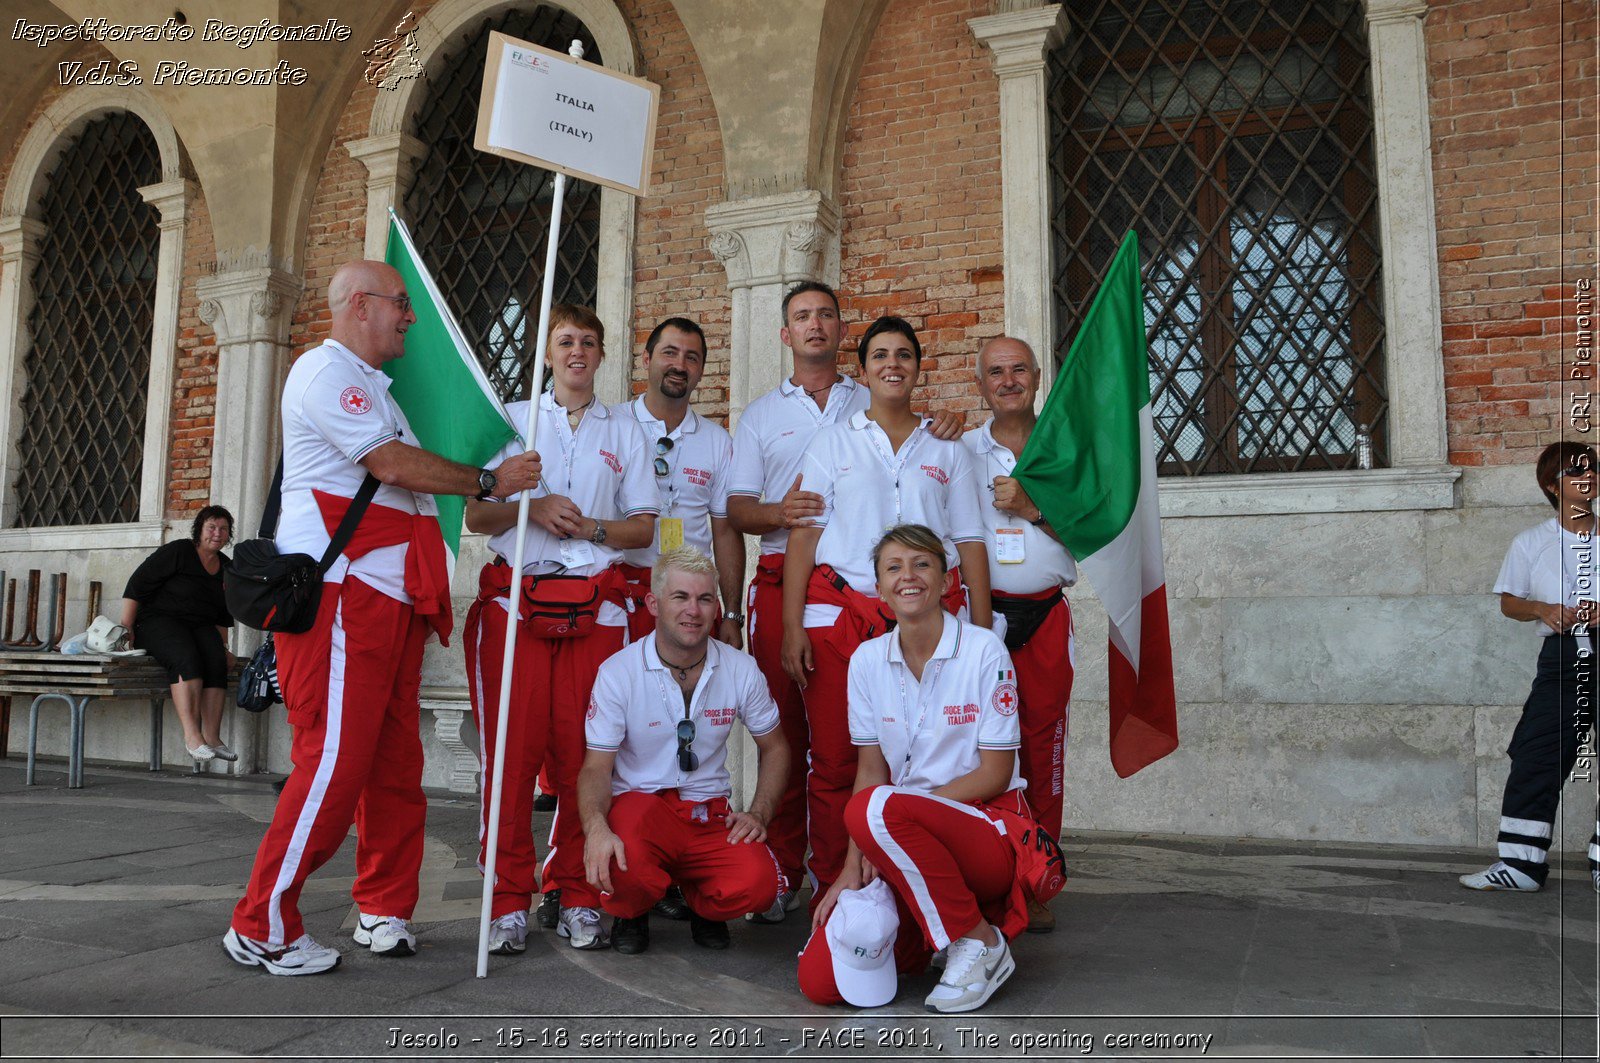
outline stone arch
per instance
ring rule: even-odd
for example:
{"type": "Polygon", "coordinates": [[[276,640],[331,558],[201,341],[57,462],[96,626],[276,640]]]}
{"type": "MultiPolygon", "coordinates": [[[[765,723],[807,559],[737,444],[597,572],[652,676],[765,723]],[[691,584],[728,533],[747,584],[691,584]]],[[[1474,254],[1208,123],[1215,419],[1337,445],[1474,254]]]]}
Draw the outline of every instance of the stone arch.
{"type": "MultiPolygon", "coordinates": [[[[345,143],[345,148],[367,168],[366,256],[383,258],[388,209],[402,210],[399,191],[409,179],[412,163],[427,150],[406,128],[426,98],[426,79],[415,77],[380,95],[373,107],[367,137],[345,143]]],[[[611,334],[626,337],[632,335],[635,204],[632,195],[605,187],[601,194],[599,279],[595,310],[611,334]]],[[[580,20],[593,37],[607,68],[635,76],[638,54],[630,26],[613,0],[538,0],[566,11],[580,20]]],[[[449,51],[453,37],[474,20],[495,15],[519,4],[517,0],[444,0],[418,21],[417,40],[423,68],[437,70],[449,51]]],[[[629,397],[628,372],[631,358],[606,358],[597,379],[597,395],[609,404],[629,397]]]]}

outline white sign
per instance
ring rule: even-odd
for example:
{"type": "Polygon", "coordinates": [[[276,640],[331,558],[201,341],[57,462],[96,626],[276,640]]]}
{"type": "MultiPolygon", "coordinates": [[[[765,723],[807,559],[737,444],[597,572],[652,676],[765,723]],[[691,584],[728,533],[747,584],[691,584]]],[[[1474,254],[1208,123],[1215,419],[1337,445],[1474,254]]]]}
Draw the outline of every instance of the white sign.
{"type": "Polygon", "coordinates": [[[475,140],[476,148],[643,196],[647,193],[659,94],[659,86],[496,32],[491,32],[475,140]]]}

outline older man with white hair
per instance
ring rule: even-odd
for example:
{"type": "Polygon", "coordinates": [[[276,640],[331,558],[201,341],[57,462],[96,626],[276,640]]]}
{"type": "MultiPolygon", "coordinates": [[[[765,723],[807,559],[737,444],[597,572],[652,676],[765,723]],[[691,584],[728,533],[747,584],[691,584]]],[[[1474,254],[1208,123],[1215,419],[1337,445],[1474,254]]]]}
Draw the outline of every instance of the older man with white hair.
{"type": "Polygon", "coordinates": [[[649,947],[648,913],[672,882],[680,884],[691,913],[691,937],[700,946],[721,950],[730,942],[725,920],[771,908],[784,882],[776,859],[765,843],[767,827],[783,789],[789,754],[775,702],[753,657],[711,637],[719,625],[717,566],[700,552],[685,548],[662,553],[653,567],[646,606],[657,619],[653,635],[628,646],[602,664],[592,692],[586,727],[588,748],[576,792],[585,834],[585,867],[589,881],[600,890],[603,910],[615,917],[611,941],[618,952],[639,953],[649,947]],[[756,789],[746,812],[733,810],[726,748],[738,719],[753,736],[759,755],[756,789]]]}

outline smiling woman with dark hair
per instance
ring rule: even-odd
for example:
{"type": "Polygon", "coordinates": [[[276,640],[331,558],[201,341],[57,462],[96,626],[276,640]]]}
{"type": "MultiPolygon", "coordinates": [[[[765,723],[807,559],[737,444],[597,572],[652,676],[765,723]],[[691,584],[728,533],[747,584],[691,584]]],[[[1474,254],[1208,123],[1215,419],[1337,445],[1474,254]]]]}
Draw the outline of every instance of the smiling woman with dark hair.
{"type": "Polygon", "coordinates": [[[169,542],[150,555],[131,576],[124,593],[121,623],[130,632],[135,646],[142,648],[167,669],[174,704],[184,731],[184,744],[189,755],[200,764],[215,758],[233,762],[237,757],[219,737],[230,658],[225,646],[226,630],[233,624],[223,597],[223,574],[231,559],[221,552],[233,536],[233,518],[226,508],[212,504],[201,509],[192,522],[190,539],[169,542]]]}

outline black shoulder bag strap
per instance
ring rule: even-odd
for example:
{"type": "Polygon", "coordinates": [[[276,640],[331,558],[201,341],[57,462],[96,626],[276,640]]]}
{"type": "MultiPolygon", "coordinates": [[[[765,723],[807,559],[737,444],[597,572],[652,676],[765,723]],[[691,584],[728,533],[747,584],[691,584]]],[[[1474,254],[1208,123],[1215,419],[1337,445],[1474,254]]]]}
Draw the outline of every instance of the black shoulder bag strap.
{"type": "MultiPolygon", "coordinates": [[[[319,564],[320,570],[325,574],[348,545],[366,509],[374,497],[380,482],[372,473],[368,472],[346,513],[337,527],[319,564]]],[[[274,538],[281,511],[281,489],[283,474],[283,460],[280,456],[264,508],[258,537],[263,538],[274,538]]]]}

